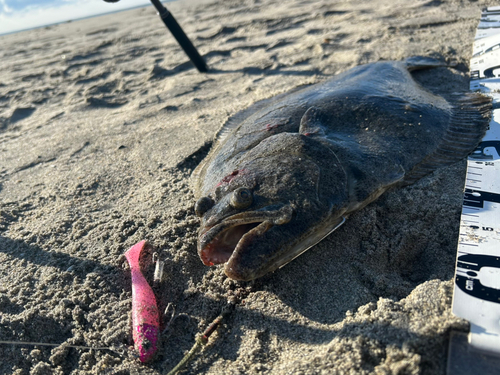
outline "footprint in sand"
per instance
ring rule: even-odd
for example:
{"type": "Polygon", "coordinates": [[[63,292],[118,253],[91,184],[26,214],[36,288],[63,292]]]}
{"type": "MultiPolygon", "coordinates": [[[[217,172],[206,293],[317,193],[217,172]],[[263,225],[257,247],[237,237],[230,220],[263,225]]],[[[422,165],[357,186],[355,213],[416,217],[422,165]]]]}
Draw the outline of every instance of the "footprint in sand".
{"type": "Polygon", "coordinates": [[[120,97],[122,92],[119,80],[114,80],[95,85],[86,90],[84,95],[86,104],[90,106],[95,108],[104,107],[113,108],[121,106],[128,103],[128,100],[124,97],[120,97]]]}
{"type": "Polygon", "coordinates": [[[0,130],[4,130],[8,128],[9,126],[22,120],[29,117],[35,112],[36,108],[32,107],[17,107],[19,108],[15,108],[11,115],[7,118],[0,119],[0,130]]]}

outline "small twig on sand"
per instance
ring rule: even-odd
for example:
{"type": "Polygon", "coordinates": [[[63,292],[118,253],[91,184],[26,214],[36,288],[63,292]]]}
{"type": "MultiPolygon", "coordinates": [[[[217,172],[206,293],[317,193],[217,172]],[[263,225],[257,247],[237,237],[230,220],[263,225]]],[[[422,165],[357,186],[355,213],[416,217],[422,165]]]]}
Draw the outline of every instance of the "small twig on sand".
{"type": "Polygon", "coordinates": [[[207,344],[210,336],[215,332],[222,322],[224,318],[230,314],[233,310],[235,305],[234,303],[228,303],[219,316],[213,320],[211,324],[206,328],[204,332],[196,337],[195,343],[189,351],[182,359],[167,375],[175,375],[185,367],[192,359],[195,355],[203,346],[207,344]]]}

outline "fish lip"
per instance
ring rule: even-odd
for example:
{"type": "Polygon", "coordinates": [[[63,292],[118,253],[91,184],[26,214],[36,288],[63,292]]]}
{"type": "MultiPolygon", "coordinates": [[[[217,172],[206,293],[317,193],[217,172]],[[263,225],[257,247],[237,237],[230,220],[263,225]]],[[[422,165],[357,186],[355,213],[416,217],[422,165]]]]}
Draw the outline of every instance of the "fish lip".
{"type": "Polygon", "coordinates": [[[198,253],[203,263],[208,266],[212,266],[216,264],[226,263],[230,263],[233,257],[241,246],[239,246],[254,237],[262,235],[268,230],[275,225],[281,225],[290,221],[293,214],[293,210],[289,205],[273,210],[269,210],[247,211],[235,214],[226,218],[219,223],[211,227],[204,231],[200,232],[198,244],[198,253]],[[215,250],[211,248],[211,244],[217,239],[217,237],[235,227],[245,225],[254,224],[259,222],[259,224],[245,232],[239,239],[232,251],[229,257],[223,255],[218,258],[215,250]]]}

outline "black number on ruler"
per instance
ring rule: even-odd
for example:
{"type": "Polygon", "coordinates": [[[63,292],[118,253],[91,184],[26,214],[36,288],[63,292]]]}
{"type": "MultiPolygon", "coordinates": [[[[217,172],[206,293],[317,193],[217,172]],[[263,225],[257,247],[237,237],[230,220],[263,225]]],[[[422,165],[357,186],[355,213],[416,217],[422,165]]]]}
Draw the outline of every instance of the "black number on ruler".
{"type": "Polygon", "coordinates": [[[487,267],[500,268],[500,257],[481,255],[468,254],[468,255],[459,256],[457,262],[457,273],[455,281],[456,285],[465,293],[474,297],[491,302],[500,303],[500,290],[482,285],[478,277],[478,273],[482,267],[487,267]],[[459,270],[466,273],[467,276],[458,275],[459,270]]]}
{"type": "Polygon", "coordinates": [[[490,227],[484,227],[486,226],[481,227],[474,225],[470,225],[471,228],[476,229],[481,229],[482,227],[482,230],[487,231],[494,231],[494,228],[490,227]]]}
{"type": "Polygon", "coordinates": [[[463,205],[464,206],[480,208],[484,208],[484,201],[500,203],[500,194],[493,193],[480,191],[476,191],[471,189],[465,189],[463,205]]]}

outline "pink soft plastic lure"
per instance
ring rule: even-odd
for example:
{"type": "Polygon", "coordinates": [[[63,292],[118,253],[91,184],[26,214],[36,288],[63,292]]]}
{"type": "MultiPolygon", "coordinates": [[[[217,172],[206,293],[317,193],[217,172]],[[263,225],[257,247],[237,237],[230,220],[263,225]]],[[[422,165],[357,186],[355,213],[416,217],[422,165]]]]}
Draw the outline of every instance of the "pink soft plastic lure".
{"type": "Polygon", "coordinates": [[[159,315],[155,297],[153,291],[147,282],[140,269],[139,260],[140,255],[146,244],[146,241],[141,241],[128,250],[125,255],[131,269],[132,287],[132,320],[134,345],[139,354],[139,361],[146,362],[152,359],[157,349],[157,343],[159,332],[159,315]]]}

